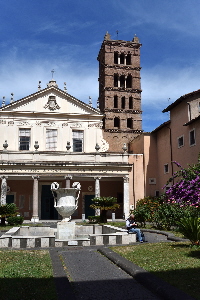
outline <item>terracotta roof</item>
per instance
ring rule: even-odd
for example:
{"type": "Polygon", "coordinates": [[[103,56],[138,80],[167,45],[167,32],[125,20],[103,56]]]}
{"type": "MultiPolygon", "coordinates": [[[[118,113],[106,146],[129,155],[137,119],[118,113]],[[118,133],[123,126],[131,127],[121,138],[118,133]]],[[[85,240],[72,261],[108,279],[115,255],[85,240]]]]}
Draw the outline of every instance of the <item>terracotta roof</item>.
{"type": "Polygon", "coordinates": [[[183,126],[187,126],[191,124],[196,121],[200,120],[200,115],[195,118],[184,124],[183,126]]]}
{"type": "Polygon", "coordinates": [[[169,120],[165,122],[160,125],[155,129],[150,133],[154,133],[158,131],[167,125],[171,123],[171,120],[169,120]]]}
{"type": "Polygon", "coordinates": [[[187,94],[183,95],[174,102],[171,104],[161,112],[164,112],[162,113],[170,111],[171,109],[175,107],[185,99],[196,94],[200,93],[200,89],[197,90],[192,92],[191,92],[187,94]]]}

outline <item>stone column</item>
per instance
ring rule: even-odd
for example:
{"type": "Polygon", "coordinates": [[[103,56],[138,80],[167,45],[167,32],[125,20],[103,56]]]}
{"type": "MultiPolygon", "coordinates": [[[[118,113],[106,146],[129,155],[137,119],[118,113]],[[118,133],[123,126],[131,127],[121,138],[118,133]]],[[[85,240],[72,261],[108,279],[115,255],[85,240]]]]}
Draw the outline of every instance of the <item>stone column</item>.
{"type": "MultiPolygon", "coordinates": [[[[100,197],[100,181],[101,177],[94,177],[95,181],[95,198],[98,197],[100,197]]],[[[100,209],[96,209],[95,211],[95,215],[98,216],[100,215],[100,209]]]]}
{"type": "Polygon", "coordinates": [[[66,183],[66,188],[70,188],[70,181],[72,178],[72,176],[71,175],[67,175],[66,177],[65,175],[66,183]]]}
{"type": "Polygon", "coordinates": [[[32,176],[33,180],[33,214],[31,220],[33,222],[37,222],[39,221],[38,204],[38,182],[39,176],[32,176]]]}
{"type": "Polygon", "coordinates": [[[9,177],[5,176],[1,176],[1,181],[2,179],[1,186],[1,201],[0,199],[1,205],[5,205],[6,203],[7,187],[7,180],[5,180],[9,177]]]}
{"type": "Polygon", "coordinates": [[[130,214],[129,203],[129,178],[128,176],[124,176],[123,179],[123,193],[124,191],[123,196],[123,211],[125,219],[128,218],[129,214],[130,214]]]}

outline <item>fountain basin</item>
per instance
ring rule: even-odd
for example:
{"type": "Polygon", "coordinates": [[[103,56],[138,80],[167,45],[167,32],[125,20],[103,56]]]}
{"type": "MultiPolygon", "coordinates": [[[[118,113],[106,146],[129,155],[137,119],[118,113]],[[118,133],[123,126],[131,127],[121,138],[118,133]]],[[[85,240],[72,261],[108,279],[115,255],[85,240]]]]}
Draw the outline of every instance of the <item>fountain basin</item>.
{"type": "Polygon", "coordinates": [[[56,235],[57,233],[57,229],[48,227],[49,226],[41,227],[34,227],[30,226],[14,227],[8,231],[0,237],[0,248],[5,248],[9,247],[14,248],[44,248],[53,247],[76,246],[106,245],[127,244],[131,244],[136,242],[136,234],[128,234],[126,230],[118,227],[107,225],[75,225],[75,238],[69,240],[63,239],[57,239],[56,235]]]}

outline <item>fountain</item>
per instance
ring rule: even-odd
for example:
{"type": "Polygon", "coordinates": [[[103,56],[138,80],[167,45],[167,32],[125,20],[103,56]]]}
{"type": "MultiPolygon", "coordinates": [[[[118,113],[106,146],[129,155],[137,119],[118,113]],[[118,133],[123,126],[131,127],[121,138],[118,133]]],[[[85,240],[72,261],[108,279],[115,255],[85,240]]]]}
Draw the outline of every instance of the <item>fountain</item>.
{"type": "Polygon", "coordinates": [[[58,212],[62,217],[62,221],[57,223],[57,231],[56,238],[60,240],[67,240],[65,241],[71,240],[75,238],[75,222],[69,222],[71,218],[71,216],[75,211],[78,207],[78,200],[80,193],[81,186],[79,182],[74,182],[72,186],[72,188],[60,188],[58,183],[54,181],[51,185],[51,189],[54,199],[54,206],[58,212]]]}
{"type": "Polygon", "coordinates": [[[81,187],[79,182],[74,182],[71,188],[60,188],[58,182],[53,182],[51,185],[51,189],[54,199],[54,206],[58,212],[62,217],[61,221],[57,223],[57,229],[51,228],[47,226],[39,227],[26,226],[18,227],[13,227],[0,237],[0,248],[5,248],[9,247],[16,248],[56,247],[71,246],[80,246],[103,245],[128,244],[136,242],[136,234],[128,234],[126,229],[104,224],[105,225],[96,224],[76,225],[71,219],[72,215],[78,207],[78,200],[81,187]]]}

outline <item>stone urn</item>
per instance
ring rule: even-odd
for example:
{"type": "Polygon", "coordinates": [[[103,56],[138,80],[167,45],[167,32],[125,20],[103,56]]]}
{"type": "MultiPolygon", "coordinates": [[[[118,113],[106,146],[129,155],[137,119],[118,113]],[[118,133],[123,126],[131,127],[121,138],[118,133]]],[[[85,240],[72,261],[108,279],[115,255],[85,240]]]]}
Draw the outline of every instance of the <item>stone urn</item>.
{"type": "Polygon", "coordinates": [[[62,221],[57,223],[57,230],[56,237],[58,240],[69,241],[74,239],[75,237],[75,222],[69,222],[71,218],[71,216],[75,211],[78,207],[78,200],[80,192],[81,187],[79,182],[74,182],[72,186],[72,188],[59,188],[59,184],[57,182],[53,182],[51,185],[51,189],[54,199],[54,206],[58,212],[62,217],[62,221]]]}
{"type": "Polygon", "coordinates": [[[59,184],[57,182],[53,182],[51,185],[51,189],[54,199],[54,206],[63,219],[63,221],[69,221],[72,215],[78,207],[78,200],[80,192],[81,187],[79,182],[74,182],[72,186],[72,188],[59,188],[59,184]]]}

